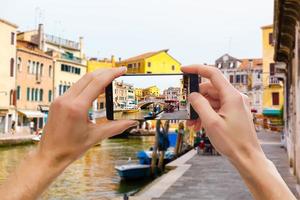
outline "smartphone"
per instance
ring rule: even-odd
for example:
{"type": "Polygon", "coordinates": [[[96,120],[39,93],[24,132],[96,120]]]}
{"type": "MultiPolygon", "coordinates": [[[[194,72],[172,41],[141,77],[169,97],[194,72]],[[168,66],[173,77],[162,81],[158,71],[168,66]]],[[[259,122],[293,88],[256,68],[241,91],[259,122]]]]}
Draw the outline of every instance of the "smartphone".
{"type": "Polygon", "coordinates": [[[192,92],[199,92],[199,79],[198,75],[192,74],[127,74],[115,79],[111,84],[106,87],[106,111],[107,119],[112,120],[130,119],[133,120],[154,120],[158,119],[165,120],[179,120],[196,119],[199,117],[188,101],[188,95],[192,92]]]}

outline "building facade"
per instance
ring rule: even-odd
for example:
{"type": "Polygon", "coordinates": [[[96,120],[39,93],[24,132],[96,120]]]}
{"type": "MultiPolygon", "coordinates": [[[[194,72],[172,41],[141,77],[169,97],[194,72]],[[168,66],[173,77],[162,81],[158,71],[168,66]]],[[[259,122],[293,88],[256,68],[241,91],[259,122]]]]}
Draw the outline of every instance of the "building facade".
{"type": "Polygon", "coordinates": [[[53,99],[53,94],[54,72],[53,61],[52,57],[48,55],[41,50],[37,44],[21,40],[17,40],[17,68],[16,85],[17,107],[17,122],[18,128],[23,129],[23,131],[29,130],[29,124],[32,120],[34,123],[34,130],[37,130],[43,128],[48,116],[49,107],[53,99]]]}
{"type": "Polygon", "coordinates": [[[156,97],[160,96],[160,89],[158,87],[154,85],[155,86],[151,86],[143,89],[143,97],[156,97]]]}
{"type": "Polygon", "coordinates": [[[44,28],[42,24],[40,24],[37,30],[30,31],[24,32],[18,34],[18,39],[31,42],[37,44],[40,48],[49,55],[53,57],[54,63],[54,88],[53,90],[54,98],[60,96],[65,93],[68,88],[69,88],[84,75],[87,71],[87,65],[85,57],[83,53],[83,39],[84,38],[80,37],[78,42],[73,41],[62,38],[44,33],[44,28]]]}
{"type": "Polygon", "coordinates": [[[284,125],[284,136],[289,159],[289,163],[293,173],[297,179],[297,190],[300,195],[300,17],[299,13],[300,7],[300,1],[286,0],[275,0],[275,4],[274,11],[275,15],[274,20],[275,55],[274,57],[277,62],[281,62],[277,66],[277,71],[281,71],[285,74],[284,83],[285,106],[284,113],[285,122],[284,125]]]}
{"type": "Polygon", "coordinates": [[[122,81],[114,81],[113,84],[113,89],[114,105],[114,109],[116,110],[121,109],[125,109],[131,107],[131,106],[136,104],[135,101],[135,95],[133,85],[125,83],[122,81]]]}
{"type": "Polygon", "coordinates": [[[174,58],[168,53],[168,49],[164,50],[146,53],[136,56],[117,62],[116,65],[118,67],[122,66],[126,66],[127,68],[127,72],[130,73],[140,73],[144,74],[151,73],[155,74],[160,73],[181,73],[180,69],[181,63],[174,58]]]}
{"type": "Polygon", "coordinates": [[[263,109],[263,101],[262,96],[263,92],[262,77],[263,72],[262,67],[262,59],[257,58],[249,59],[238,59],[228,54],[225,54],[219,58],[215,62],[215,67],[221,70],[224,75],[234,87],[242,93],[249,97],[250,104],[252,112],[259,114],[261,114],[263,109]]]}
{"type": "Polygon", "coordinates": [[[6,133],[11,131],[12,125],[16,118],[15,112],[16,100],[15,82],[16,72],[16,34],[17,26],[14,24],[3,19],[0,19],[0,76],[1,74],[0,83],[0,133],[6,133]]]}
{"type": "Polygon", "coordinates": [[[178,100],[179,102],[181,95],[181,91],[179,87],[169,87],[169,88],[163,91],[163,94],[166,100],[178,100]]]}
{"type": "Polygon", "coordinates": [[[274,128],[282,126],[282,113],[284,102],[283,84],[283,80],[278,76],[275,70],[275,66],[276,64],[274,60],[274,40],[273,25],[261,27],[262,31],[263,57],[263,85],[264,89],[263,94],[263,114],[265,118],[266,122],[264,124],[265,128],[274,128]]]}

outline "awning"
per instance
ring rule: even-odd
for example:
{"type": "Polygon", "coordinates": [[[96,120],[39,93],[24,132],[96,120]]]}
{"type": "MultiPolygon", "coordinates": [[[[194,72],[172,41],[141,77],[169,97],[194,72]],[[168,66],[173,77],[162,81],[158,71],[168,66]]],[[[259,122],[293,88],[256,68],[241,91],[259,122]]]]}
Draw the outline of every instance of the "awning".
{"type": "Polygon", "coordinates": [[[46,114],[43,113],[39,111],[27,110],[18,110],[18,112],[22,113],[24,115],[28,118],[42,118],[46,117],[46,114]]]}
{"type": "Polygon", "coordinates": [[[282,115],[282,111],[278,109],[264,109],[263,111],[263,115],[268,116],[281,116],[282,115]]]}
{"type": "Polygon", "coordinates": [[[47,105],[39,105],[40,110],[43,112],[48,112],[49,110],[49,106],[47,105]]]}

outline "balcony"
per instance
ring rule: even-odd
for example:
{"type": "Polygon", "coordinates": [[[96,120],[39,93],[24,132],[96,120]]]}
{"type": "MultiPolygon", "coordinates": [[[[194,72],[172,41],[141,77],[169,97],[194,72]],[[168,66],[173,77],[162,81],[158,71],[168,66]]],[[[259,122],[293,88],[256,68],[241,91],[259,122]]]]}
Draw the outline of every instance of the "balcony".
{"type": "Polygon", "coordinates": [[[48,42],[56,45],[65,47],[70,48],[76,50],[80,50],[80,44],[76,42],[69,40],[61,38],[56,36],[45,34],[46,43],[47,42],[48,42]]]}
{"type": "Polygon", "coordinates": [[[83,60],[79,58],[72,55],[73,54],[62,53],[60,57],[62,58],[60,59],[62,59],[73,62],[81,64],[82,61],[83,60]]]}
{"type": "Polygon", "coordinates": [[[280,81],[278,77],[276,76],[270,76],[269,79],[269,85],[280,85],[280,81]]]}

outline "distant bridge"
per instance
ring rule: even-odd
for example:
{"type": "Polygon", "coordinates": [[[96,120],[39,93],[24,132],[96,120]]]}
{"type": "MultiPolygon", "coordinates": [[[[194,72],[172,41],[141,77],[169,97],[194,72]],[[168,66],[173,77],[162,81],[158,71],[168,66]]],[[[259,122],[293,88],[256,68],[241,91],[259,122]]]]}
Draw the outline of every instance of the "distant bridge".
{"type": "Polygon", "coordinates": [[[138,108],[144,109],[155,103],[158,104],[163,105],[163,102],[165,101],[157,100],[155,101],[145,101],[139,102],[137,106],[138,106],[138,108]]]}

